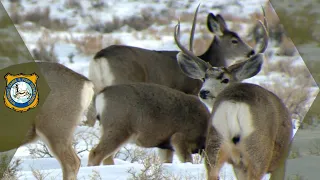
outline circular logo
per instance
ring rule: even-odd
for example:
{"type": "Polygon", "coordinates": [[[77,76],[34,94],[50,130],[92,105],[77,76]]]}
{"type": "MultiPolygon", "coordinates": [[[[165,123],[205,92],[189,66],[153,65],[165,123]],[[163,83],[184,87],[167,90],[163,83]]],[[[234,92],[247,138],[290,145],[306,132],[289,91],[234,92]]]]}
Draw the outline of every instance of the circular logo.
{"type": "Polygon", "coordinates": [[[36,95],[36,88],[33,82],[27,78],[19,77],[21,78],[16,78],[10,82],[6,88],[6,94],[8,99],[13,106],[20,108],[24,108],[28,106],[34,102],[36,95]]]}

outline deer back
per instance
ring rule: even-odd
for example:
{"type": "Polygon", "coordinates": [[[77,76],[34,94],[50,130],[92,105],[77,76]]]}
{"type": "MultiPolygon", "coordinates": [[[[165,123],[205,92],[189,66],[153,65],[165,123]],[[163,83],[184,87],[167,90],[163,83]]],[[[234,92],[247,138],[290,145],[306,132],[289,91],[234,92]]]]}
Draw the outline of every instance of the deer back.
{"type": "Polygon", "coordinates": [[[131,83],[129,84],[115,85],[107,87],[97,95],[96,102],[97,112],[103,127],[110,128],[113,126],[120,128],[126,127],[130,133],[138,132],[142,133],[147,132],[159,133],[159,136],[168,136],[177,131],[186,132],[197,135],[204,135],[210,115],[209,111],[207,109],[196,96],[186,94],[176,90],[158,84],[140,83],[131,83]]]}
{"type": "Polygon", "coordinates": [[[135,47],[127,46],[112,45],[98,52],[90,64],[89,77],[92,80],[96,87],[96,93],[107,86],[126,83],[137,82],[141,82],[154,83],[174,88],[189,94],[196,94],[199,90],[201,86],[201,81],[189,78],[182,73],[177,63],[176,58],[178,51],[154,51],[135,47]]]}

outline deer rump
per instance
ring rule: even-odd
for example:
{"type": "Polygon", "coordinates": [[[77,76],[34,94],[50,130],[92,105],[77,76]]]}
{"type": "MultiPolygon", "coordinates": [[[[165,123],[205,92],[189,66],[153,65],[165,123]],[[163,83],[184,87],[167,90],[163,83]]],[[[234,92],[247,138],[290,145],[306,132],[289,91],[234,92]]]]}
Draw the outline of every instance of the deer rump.
{"type": "Polygon", "coordinates": [[[90,63],[89,77],[95,85],[98,91],[100,91],[105,87],[113,85],[137,82],[154,83],[170,87],[188,93],[196,95],[201,85],[201,81],[190,78],[184,75],[181,71],[176,59],[177,51],[157,51],[144,49],[136,47],[126,46],[112,45],[98,52],[90,63]],[[180,82],[188,82],[188,87],[186,84],[180,82]],[[164,70],[167,75],[163,75],[164,70]]]}

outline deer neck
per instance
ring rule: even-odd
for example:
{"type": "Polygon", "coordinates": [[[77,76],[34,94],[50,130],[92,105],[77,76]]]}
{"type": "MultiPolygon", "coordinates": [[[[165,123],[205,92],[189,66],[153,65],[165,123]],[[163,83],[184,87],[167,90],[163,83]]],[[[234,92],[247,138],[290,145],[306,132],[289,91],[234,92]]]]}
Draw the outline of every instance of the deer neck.
{"type": "Polygon", "coordinates": [[[199,57],[205,61],[210,63],[211,65],[216,66],[224,66],[226,65],[225,58],[223,54],[223,52],[221,52],[221,47],[219,46],[219,42],[218,38],[214,37],[214,39],[205,53],[200,56],[199,57]]]}

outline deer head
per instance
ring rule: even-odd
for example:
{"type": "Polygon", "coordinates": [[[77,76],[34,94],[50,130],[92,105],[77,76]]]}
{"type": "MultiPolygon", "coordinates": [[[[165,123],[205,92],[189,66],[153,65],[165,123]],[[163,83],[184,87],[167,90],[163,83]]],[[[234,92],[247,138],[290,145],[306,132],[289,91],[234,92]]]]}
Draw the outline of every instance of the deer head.
{"type": "MultiPolygon", "coordinates": [[[[210,107],[212,107],[215,99],[220,92],[230,84],[243,81],[245,79],[251,78],[260,72],[263,62],[263,55],[268,45],[268,41],[267,22],[265,17],[263,23],[259,19],[259,22],[262,26],[264,30],[264,42],[257,53],[245,60],[237,63],[228,67],[214,67],[200,58],[195,55],[192,51],[192,45],[189,50],[182,45],[179,40],[180,32],[180,22],[175,26],[175,30],[174,37],[177,45],[181,51],[177,55],[178,63],[181,69],[188,77],[201,80],[203,83],[199,94],[200,100],[210,107]]],[[[191,34],[190,43],[191,45],[192,43],[193,34],[191,34]]]]}
{"type": "MultiPolygon", "coordinates": [[[[203,60],[210,63],[211,65],[218,66],[224,66],[229,65],[236,61],[240,59],[247,58],[255,54],[255,50],[244,41],[242,39],[237,33],[229,29],[224,19],[220,14],[214,15],[213,13],[209,13],[207,17],[207,27],[210,32],[214,34],[213,39],[209,47],[204,54],[198,56],[203,60]]],[[[200,4],[199,4],[195,12],[193,21],[192,25],[191,34],[189,42],[190,47],[189,48],[192,52],[193,46],[193,39],[196,25],[197,17],[198,12],[200,4]]]]}

